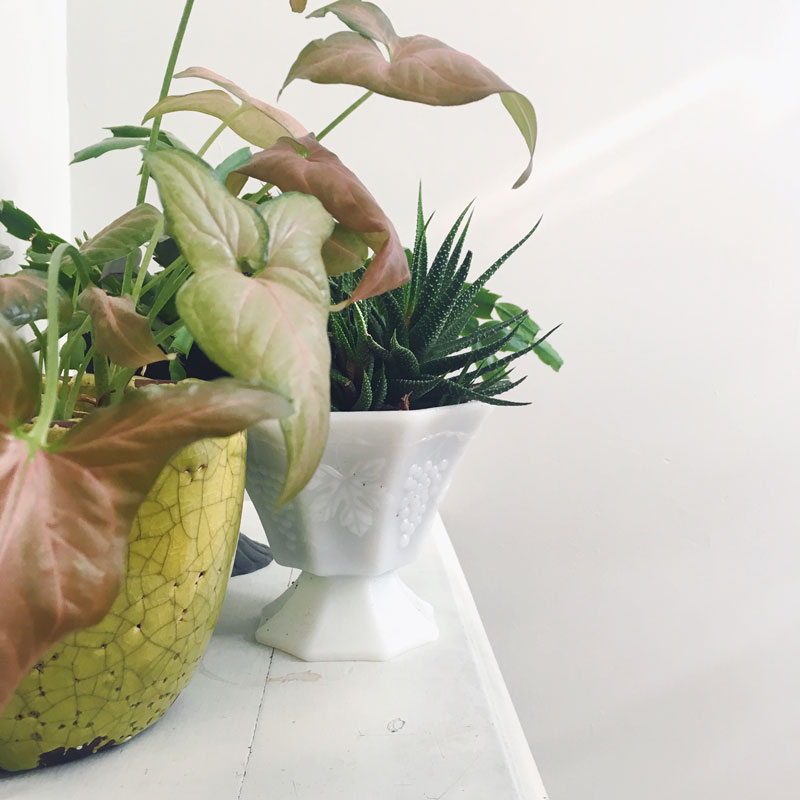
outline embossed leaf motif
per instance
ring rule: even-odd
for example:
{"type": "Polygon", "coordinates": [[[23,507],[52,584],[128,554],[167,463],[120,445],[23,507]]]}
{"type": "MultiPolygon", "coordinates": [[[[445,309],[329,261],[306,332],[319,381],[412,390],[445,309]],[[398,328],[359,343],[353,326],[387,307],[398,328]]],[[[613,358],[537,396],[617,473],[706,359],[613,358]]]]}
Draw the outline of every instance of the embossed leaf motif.
{"type": "Polygon", "coordinates": [[[335,154],[318,143],[312,134],[298,139],[283,139],[271,147],[254,155],[250,163],[239,170],[245,174],[276,185],[283,191],[297,191],[316,196],[332,216],[352,232],[358,233],[376,254],[350,301],[367,298],[400,286],[409,279],[409,269],[405,252],[393,225],[370,192],[350,169],[345,166],[335,154]]]}
{"type": "Polygon", "coordinates": [[[132,297],[128,296],[118,297],[111,296],[97,286],[85,289],[78,298],[79,307],[91,317],[94,323],[96,349],[119,366],[133,369],[169,358],[156,344],[148,319],[137,312],[132,297]]]}
{"type": "MultiPolygon", "coordinates": [[[[22,677],[53,644],[69,632],[97,623],[107,612],[117,595],[124,559],[124,549],[134,514],[162,468],[176,451],[198,439],[231,435],[265,418],[284,416],[292,411],[288,401],[276,393],[232,379],[203,383],[183,383],[176,386],[153,386],[130,393],[117,406],[98,410],[68,433],[55,448],[30,452],[29,444],[8,434],[0,435],[0,711],[22,677]]],[[[16,367],[1,354],[3,376],[16,367]]]]}
{"type": "Polygon", "coordinates": [[[90,264],[102,264],[125,256],[134,249],[149,241],[162,214],[155,207],[143,202],[111,223],[80,247],[80,252],[90,264]]]}
{"type": "Polygon", "coordinates": [[[0,397],[0,431],[7,431],[11,422],[30,420],[39,410],[41,378],[39,371],[27,346],[14,332],[10,324],[0,315],[0,365],[2,365],[3,387],[0,397]]]}
{"type": "Polygon", "coordinates": [[[316,198],[295,194],[284,195],[263,205],[263,217],[247,204],[230,195],[206,165],[181,153],[164,151],[148,155],[174,235],[193,268],[197,257],[203,264],[177,295],[178,310],[198,344],[217,364],[238,377],[266,381],[291,397],[296,412],[281,423],[288,454],[288,474],[279,502],[285,502],[301,490],[315,470],[324,449],[328,427],[330,350],[327,339],[328,285],[320,250],[333,229],[333,221],[316,198]],[[264,229],[263,242],[269,241],[268,258],[249,262],[252,277],[236,269],[235,247],[229,244],[243,233],[264,229]],[[192,240],[194,230],[211,231],[214,248],[198,253],[192,240]]]}
{"type": "Polygon", "coordinates": [[[526,168],[514,184],[515,188],[523,184],[530,174],[536,135],[536,119],[533,107],[529,101],[476,59],[434,38],[422,35],[398,37],[386,15],[375,5],[361,0],[339,0],[316,11],[309,16],[320,17],[332,12],[351,29],[310,43],[301,52],[292,66],[282,88],[297,78],[319,83],[340,83],[356,85],[389,97],[433,105],[459,105],[474,102],[493,94],[499,94],[504,105],[522,134],[531,155],[526,168]],[[386,59],[375,43],[381,42],[387,49],[390,59],[386,59]]]}
{"type": "MultiPolygon", "coordinates": [[[[30,322],[47,318],[47,281],[44,273],[31,269],[25,269],[13,274],[0,276],[0,314],[17,328],[30,322]]],[[[68,322],[72,316],[72,304],[70,298],[60,287],[58,293],[59,322],[68,322]]]]}
{"type": "Polygon", "coordinates": [[[179,111],[193,111],[210,115],[228,123],[229,127],[245,140],[259,147],[267,147],[273,144],[282,136],[303,136],[308,132],[303,125],[289,114],[254,97],[236,84],[223,76],[203,67],[191,67],[174,76],[178,78],[198,78],[207,80],[221,87],[221,89],[200,91],[183,95],[172,95],[161,100],[146,113],[144,121],[168,113],[179,111]]]}

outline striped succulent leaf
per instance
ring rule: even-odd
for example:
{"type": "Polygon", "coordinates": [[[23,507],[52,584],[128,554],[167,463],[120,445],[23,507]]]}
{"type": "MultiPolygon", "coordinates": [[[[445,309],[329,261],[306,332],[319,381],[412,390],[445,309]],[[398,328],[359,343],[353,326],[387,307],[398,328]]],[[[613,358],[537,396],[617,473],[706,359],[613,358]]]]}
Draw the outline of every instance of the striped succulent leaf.
{"type": "MultiPolygon", "coordinates": [[[[498,397],[519,385],[525,378],[511,380],[512,362],[533,351],[556,372],[563,363],[547,340],[553,330],[544,335],[525,309],[500,301],[500,296],[486,289],[487,282],[518,248],[534,233],[536,226],[473,281],[468,281],[473,253],[462,254],[471,218],[471,203],[460,213],[429,265],[427,233],[430,217],[425,218],[421,197],[418,201],[414,250],[407,251],[411,278],[405,286],[353,304],[330,315],[329,338],[332,351],[331,400],[333,410],[370,410],[424,408],[474,401],[506,406],[526,404],[498,397]]],[[[331,299],[336,304],[351,295],[368,264],[359,271],[330,278],[331,299]]]]}

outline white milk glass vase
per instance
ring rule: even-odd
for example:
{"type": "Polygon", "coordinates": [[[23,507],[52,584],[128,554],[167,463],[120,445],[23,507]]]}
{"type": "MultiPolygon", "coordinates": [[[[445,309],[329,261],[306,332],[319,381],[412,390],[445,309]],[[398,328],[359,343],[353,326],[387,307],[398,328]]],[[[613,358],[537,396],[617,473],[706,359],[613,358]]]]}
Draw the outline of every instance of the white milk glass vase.
{"type": "Polygon", "coordinates": [[[278,423],[273,420],[249,430],[247,489],[265,529],[276,562],[303,570],[291,587],[267,607],[255,639],[308,661],[351,660],[385,660],[439,638],[432,607],[413,593],[397,574],[398,568],[417,560],[459,458],[489,409],[482,403],[465,404],[407,411],[332,412],[329,439],[320,466],[309,484],[294,500],[275,510],[287,459],[278,423]]]}

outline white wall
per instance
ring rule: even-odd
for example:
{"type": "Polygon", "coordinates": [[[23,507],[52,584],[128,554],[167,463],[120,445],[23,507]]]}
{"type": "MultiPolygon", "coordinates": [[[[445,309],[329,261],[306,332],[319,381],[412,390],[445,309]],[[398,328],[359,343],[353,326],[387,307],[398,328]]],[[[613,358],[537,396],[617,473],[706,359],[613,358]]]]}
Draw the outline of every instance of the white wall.
{"type": "MultiPolygon", "coordinates": [[[[800,604],[797,494],[800,438],[798,215],[800,211],[798,5],[777,0],[760,3],[614,0],[598,3],[384,0],[401,33],[425,31],[478,56],[531,96],[539,113],[541,133],[532,182],[517,192],[507,190],[524,163],[523,147],[496,100],[461,109],[412,108],[375,98],[328,142],[363,178],[408,237],[418,179],[423,178],[428,206],[439,208],[439,230],[471,196],[480,198],[471,240],[479,263],[488,263],[544,213],[541,229],[495,281],[509,299],[531,306],[542,324],[565,322],[555,341],[568,363],[558,377],[532,362],[520,397],[535,399],[532,407],[496,413],[475,443],[446,504],[446,519],[553,800],[783,800],[798,797],[800,730],[800,604]]],[[[136,122],[156,96],[180,1],[106,2],[70,0],[69,67],[72,149],[100,138],[100,125],[136,122]]],[[[199,0],[180,63],[209,65],[271,101],[300,45],[336,26],[289,16],[284,0],[199,0]]],[[[74,226],[91,232],[134,203],[136,154],[127,152],[73,168],[74,226]]],[[[359,92],[297,84],[286,91],[284,107],[317,130],[359,92]]],[[[167,126],[197,145],[213,125],[174,119],[167,126]]],[[[232,139],[212,148],[210,160],[222,159],[232,139]]]]}
{"type": "MultiPolygon", "coordinates": [[[[47,229],[57,232],[70,231],[69,154],[68,142],[65,136],[68,122],[66,71],[66,0],[0,0],[0,75],[0,199],[10,200],[29,213],[47,229]]],[[[12,248],[18,257],[24,252],[26,245],[8,236],[1,228],[0,241],[12,248]]],[[[19,262],[16,257],[0,263],[0,273],[15,269],[19,262]]]]}

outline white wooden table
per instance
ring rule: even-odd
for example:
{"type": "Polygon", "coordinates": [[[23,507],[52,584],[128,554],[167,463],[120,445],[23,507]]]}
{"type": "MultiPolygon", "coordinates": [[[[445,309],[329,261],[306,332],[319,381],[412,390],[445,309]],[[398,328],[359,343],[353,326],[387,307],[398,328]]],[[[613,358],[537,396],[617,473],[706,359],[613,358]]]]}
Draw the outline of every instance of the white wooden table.
{"type": "MultiPolygon", "coordinates": [[[[386,663],[306,663],[253,642],[261,607],[280,593],[292,578],[292,570],[277,566],[231,580],[221,618],[206,655],[191,682],[162,721],[124,745],[67,765],[0,778],[1,800],[387,800],[546,800],[545,792],[460,567],[443,525],[439,521],[422,560],[403,572],[411,588],[435,605],[441,640],[386,663]]],[[[246,510],[245,531],[255,530],[252,511],[246,510]]]]}

